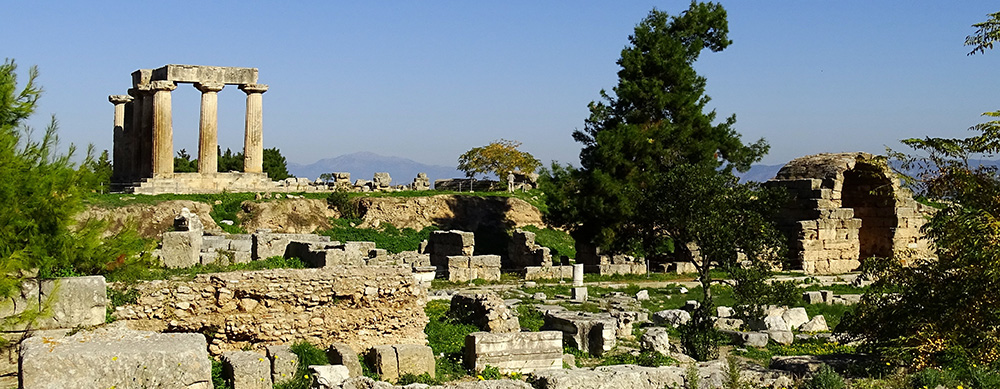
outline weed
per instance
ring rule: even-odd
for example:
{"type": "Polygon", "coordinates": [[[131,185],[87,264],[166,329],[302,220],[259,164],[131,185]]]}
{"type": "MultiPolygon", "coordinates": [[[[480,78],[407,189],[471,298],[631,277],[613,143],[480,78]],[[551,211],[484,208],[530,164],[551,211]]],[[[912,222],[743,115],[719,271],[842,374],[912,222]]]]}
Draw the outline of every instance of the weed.
{"type": "Polygon", "coordinates": [[[535,332],[539,331],[544,323],[544,315],[531,304],[521,304],[516,307],[517,314],[519,318],[520,326],[528,331],[535,332]]]}
{"type": "Polygon", "coordinates": [[[845,384],[844,379],[832,368],[828,365],[823,364],[817,372],[808,382],[805,386],[805,389],[845,389],[845,384]]]}

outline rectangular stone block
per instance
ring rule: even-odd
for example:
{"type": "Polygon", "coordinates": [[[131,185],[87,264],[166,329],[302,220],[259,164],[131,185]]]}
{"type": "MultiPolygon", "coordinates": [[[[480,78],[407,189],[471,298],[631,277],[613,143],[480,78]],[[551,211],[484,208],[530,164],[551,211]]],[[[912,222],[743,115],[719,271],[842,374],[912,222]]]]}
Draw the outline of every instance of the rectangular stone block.
{"type": "Polygon", "coordinates": [[[407,374],[420,375],[426,373],[433,379],[435,376],[435,361],[433,351],[429,346],[419,345],[393,345],[396,353],[398,366],[398,371],[400,376],[407,374]]]}
{"type": "Polygon", "coordinates": [[[232,351],[222,354],[223,370],[223,375],[232,385],[234,389],[272,389],[271,363],[263,355],[250,351],[232,351]]]}
{"type": "Polygon", "coordinates": [[[151,71],[151,80],[165,80],[177,82],[188,82],[192,83],[203,82],[220,82],[226,84],[233,84],[237,85],[246,84],[256,84],[258,79],[258,68],[252,68],[188,65],[169,64],[151,71]]]}
{"type": "Polygon", "coordinates": [[[200,264],[200,255],[202,244],[202,231],[173,231],[163,233],[162,247],[160,259],[162,266],[170,268],[185,268],[200,264]]]}
{"type": "Polygon", "coordinates": [[[48,329],[73,328],[79,326],[90,326],[103,324],[105,320],[107,301],[105,280],[103,276],[87,276],[83,277],[67,277],[40,281],[41,300],[43,305],[44,312],[31,328],[41,330],[48,329]]]}
{"type": "Polygon", "coordinates": [[[367,361],[374,371],[383,380],[393,382],[397,381],[400,375],[398,365],[396,351],[394,347],[390,345],[381,345],[377,346],[373,346],[369,351],[366,358],[367,361]]]}
{"type": "Polygon", "coordinates": [[[363,370],[359,360],[357,354],[351,346],[343,343],[333,343],[326,351],[327,358],[331,364],[338,365],[343,365],[347,367],[350,377],[359,377],[363,375],[363,370]]]}
{"type": "MultiPolygon", "coordinates": [[[[274,384],[282,383],[292,379],[296,373],[299,363],[298,356],[290,351],[290,345],[274,345],[266,347],[267,355],[271,365],[271,379],[274,384]]],[[[357,357],[355,361],[357,364],[357,357]]]]}
{"type": "Polygon", "coordinates": [[[465,342],[465,352],[464,363],[468,369],[475,371],[482,371],[487,365],[496,367],[504,374],[516,372],[523,374],[545,369],[560,369],[562,365],[562,355],[563,333],[559,331],[543,331],[541,332],[521,332],[497,334],[486,332],[476,332],[467,336],[465,342]]]}

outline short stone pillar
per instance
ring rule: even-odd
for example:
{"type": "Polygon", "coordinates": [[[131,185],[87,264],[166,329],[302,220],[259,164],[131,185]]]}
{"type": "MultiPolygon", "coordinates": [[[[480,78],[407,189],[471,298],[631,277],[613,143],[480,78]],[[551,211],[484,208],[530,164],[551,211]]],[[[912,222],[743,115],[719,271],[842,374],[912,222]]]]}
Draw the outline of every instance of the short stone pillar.
{"type": "Polygon", "coordinates": [[[202,82],[194,84],[195,88],[202,92],[200,111],[199,136],[199,149],[198,170],[200,174],[211,173],[216,173],[218,170],[218,147],[217,130],[218,126],[217,115],[217,106],[218,98],[217,93],[223,89],[224,84],[219,82],[202,82]]]}
{"type": "Polygon", "coordinates": [[[153,121],[153,153],[152,164],[153,176],[173,174],[173,143],[172,122],[171,91],[177,88],[173,81],[151,81],[150,86],[153,91],[152,107],[153,121]]]}
{"type": "Polygon", "coordinates": [[[109,102],[114,103],[113,140],[114,144],[113,151],[113,173],[115,177],[123,177],[128,175],[126,171],[130,159],[129,156],[132,151],[129,147],[128,142],[128,138],[130,134],[125,132],[125,105],[134,99],[128,95],[109,95],[109,102]]]}
{"type": "Polygon", "coordinates": [[[573,287],[579,287],[583,286],[584,282],[584,264],[574,264],[573,267],[573,287]]]}
{"type": "Polygon", "coordinates": [[[269,85],[263,84],[245,84],[238,87],[247,94],[246,107],[245,132],[244,147],[244,172],[249,173],[262,173],[262,160],[263,152],[262,129],[262,94],[267,91],[269,85]]]}

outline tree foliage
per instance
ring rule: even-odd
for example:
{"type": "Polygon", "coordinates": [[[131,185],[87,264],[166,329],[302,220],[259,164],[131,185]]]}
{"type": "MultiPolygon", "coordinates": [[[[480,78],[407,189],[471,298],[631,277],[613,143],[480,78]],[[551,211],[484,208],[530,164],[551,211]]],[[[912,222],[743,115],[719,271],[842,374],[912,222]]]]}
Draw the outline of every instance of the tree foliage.
{"type": "MultiPolygon", "coordinates": [[[[1000,153],[1000,120],[991,120],[970,128],[977,135],[958,139],[929,137],[922,139],[908,139],[901,141],[916,151],[918,155],[892,152],[891,156],[901,162],[902,170],[918,172],[909,181],[918,193],[938,205],[938,209],[923,228],[923,232],[934,244],[937,259],[925,259],[908,266],[891,258],[867,262],[865,276],[876,280],[857,308],[853,317],[843,323],[845,328],[860,336],[870,348],[889,357],[896,357],[920,367],[952,363],[957,359],[986,364],[1000,361],[1000,177],[996,166],[980,165],[974,158],[993,159],[1000,153]]],[[[966,44],[978,46],[972,53],[989,48],[996,39],[999,13],[994,13],[989,21],[975,25],[979,39],[967,39],[966,44]]],[[[984,113],[986,117],[999,118],[1000,111],[984,113]]]]}
{"type": "MultiPolygon", "coordinates": [[[[277,148],[268,148],[263,150],[262,163],[262,168],[271,180],[283,180],[292,176],[287,170],[287,163],[285,158],[277,148]]],[[[223,154],[220,147],[218,161],[218,172],[225,172],[234,171],[241,172],[244,168],[244,156],[243,152],[233,153],[229,148],[223,154]]]]}
{"type": "Polygon", "coordinates": [[[459,157],[458,170],[464,171],[469,178],[473,178],[476,174],[487,175],[492,174],[499,178],[504,179],[509,172],[518,171],[526,173],[532,173],[541,166],[541,162],[529,153],[518,150],[522,143],[515,141],[503,139],[499,139],[485,146],[473,148],[459,157]]]}
{"type": "Polygon", "coordinates": [[[989,19],[983,22],[971,25],[977,28],[976,32],[966,38],[965,46],[973,46],[973,50],[969,54],[983,53],[988,49],[992,49],[994,42],[1000,41],[1000,12],[989,14],[989,19]]]}
{"type": "Polygon", "coordinates": [[[542,187],[548,197],[547,222],[568,229],[577,241],[590,242],[613,252],[631,252],[651,256],[663,256],[674,248],[690,257],[689,244],[700,249],[702,259],[695,262],[701,281],[707,293],[686,334],[685,345],[695,358],[706,359],[715,355],[710,317],[712,305],[710,269],[720,268],[744,277],[733,286],[744,289],[763,281],[770,268],[769,261],[779,255],[783,240],[768,218],[782,196],[752,184],[739,184],[732,170],[744,171],[767,152],[768,144],[762,139],[746,146],[733,128],[735,115],[717,122],[715,110],[707,111],[706,79],[695,72],[693,65],[703,50],[721,51],[730,44],[725,10],[718,4],[692,2],[688,10],[675,17],[654,9],[636,28],[619,60],[619,81],[612,94],[601,91],[602,101],[589,103],[590,114],[583,129],[573,132],[574,139],[583,144],[580,169],[556,164],[543,176],[542,187]],[[739,267],[740,252],[752,263],[748,267],[739,267]]]}
{"type": "Polygon", "coordinates": [[[183,173],[198,172],[198,159],[192,159],[191,155],[184,149],[180,149],[174,159],[174,172],[179,173],[183,173]]]}
{"type": "Polygon", "coordinates": [[[6,60],[0,67],[0,178],[0,202],[5,208],[0,214],[0,296],[7,297],[17,293],[24,278],[36,270],[41,277],[81,274],[103,274],[136,266],[146,266],[145,259],[134,255],[147,245],[133,231],[112,237],[104,237],[105,222],[89,220],[77,225],[73,217],[82,207],[82,198],[91,183],[107,161],[107,157],[94,161],[90,152],[78,171],[71,162],[74,147],[64,154],[59,154],[56,122],[54,117],[39,139],[32,138],[32,130],[23,123],[34,112],[41,90],[36,84],[37,68],[29,69],[27,82],[18,90],[16,68],[14,60],[6,60]]]}

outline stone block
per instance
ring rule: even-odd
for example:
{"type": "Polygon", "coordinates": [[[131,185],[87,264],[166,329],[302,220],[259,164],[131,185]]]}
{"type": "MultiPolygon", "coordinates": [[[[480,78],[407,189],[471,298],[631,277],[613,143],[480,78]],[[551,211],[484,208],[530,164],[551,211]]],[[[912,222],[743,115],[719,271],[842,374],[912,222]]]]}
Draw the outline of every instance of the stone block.
{"type": "Polygon", "coordinates": [[[270,389],[273,384],[272,382],[270,362],[262,355],[255,352],[247,351],[231,351],[223,354],[221,358],[223,363],[223,376],[227,381],[231,383],[234,389],[270,389]]]}
{"type": "Polygon", "coordinates": [[[497,333],[520,332],[519,320],[499,296],[492,292],[460,292],[452,296],[450,310],[460,321],[475,325],[483,331],[497,333]]]}
{"type": "Polygon", "coordinates": [[[397,381],[400,375],[397,359],[396,351],[394,347],[390,345],[378,345],[371,348],[368,353],[366,359],[369,365],[382,380],[393,382],[397,381]]]}
{"type": "MultiPolygon", "coordinates": [[[[291,352],[289,345],[272,345],[266,347],[267,355],[270,362],[271,379],[274,384],[285,382],[293,378],[298,368],[299,360],[297,355],[291,352]]],[[[354,361],[357,362],[357,357],[354,361]]]]}
{"type": "Polygon", "coordinates": [[[788,345],[792,344],[794,340],[794,336],[791,331],[783,330],[774,330],[770,331],[766,331],[769,338],[777,343],[784,345],[788,345]]]}
{"type": "Polygon", "coordinates": [[[729,336],[733,343],[740,346],[748,346],[762,348],[767,346],[770,338],[768,334],[763,332],[746,332],[726,330],[720,330],[720,333],[729,336]]]}
{"type": "Polygon", "coordinates": [[[575,287],[571,289],[572,295],[572,300],[578,302],[586,302],[588,298],[588,287],[575,287]]]}
{"type": "Polygon", "coordinates": [[[733,316],[734,312],[733,308],[724,306],[719,306],[715,309],[717,309],[717,317],[722,318],[728,318],[733,316]]]}
{"type": "Polygon", "coordinates": [[[358,358],[358,356],[354,349],[349,345],[342,343],[333,343],[326,351],[327,358],[332,365],[342,365],[347,367],[350,377],[358,377],[363,375],[363,369],[358,358]]]}
{"type": "Polygon", "coordinates": [[[826,332],[830,330],[823,315],[816,315],[808,322],[799,327],[799,330],[803,332],[826,332]]]}
{"type": "MultiPolygon", "coordinates": [[[[244,84],[256,84],[258,77],[258,68],[229,67],[190,65],[185,65],[169,64],[151,71],[151,80],[165,80],[177,82],[189,82],[193,83],[216,82],[239,85],[244,84]]],[[[133,78],[135,81],[136,76],[133,72],[133,78]]]]}
{"type": "Polygon", "coordinates": [[[666,329],[661,327],[651,327],[642,336],[640,340],[640,345],[643,350],[652,350],[664,355],[670,355],[670,346],[668,333],[666,329]]]}
{"type": "Polygon", "coordinates": [[[36,321],[32,327],[39,330],[99,325],[105,323],[106,307],[108,302],[106,294],[106,284],[103,276],[86,276],[82,277],[69,277],[39,281],[41,301],[44,305],[45,312],[36,321]]]}
{"type": "Polygon", "coordinates": [[[469,268],[500,268],[501,264],[501,257],[498,255],[480,255],[469,257],[469,268]]]}
{"type": "Polygon", "coordinates": [[[212,387],[211,368],[205,336],[195,333],[160,333],[130,330],[120,327],[107,327],[92,331],[83,331],[65,338],[34,336],[22,342],[20,357],[21,385],[25,388],[45,388],[52,387],[75,388],[122,388],[167,387],[197,389],[208,389],[212,387]]]}
{"type": "Polygon", "coordinates": [[[788,326],[787,330],[791,330],[798,329],[802,325],[809,321],[809,317],[804,307],[795,307],[787,310],[782,314],[782,318],[788,326]]]}
{"type": "Polygon", "coordinates": [[[714,324],[714,328],[721,330],[732,330],[737,331],[742,327],[744,323],[742,320],[733,318],[717,318],[714,324]]]}
{"type": "Polygon", "coordinates": [[[400,376],[408,374],[419,375],[426,373],[433,379],[435,376],[435,361],[433,351],[429,346],[419,345],[393,345],[396,352],[398,367],[398,372],[400,376]]]}
{"type": "Polygon", "coordinates": [[[520,332],[499,334],[484,332],[478,332],[468,335],[465,340],[465,350],[464,363],[467,368],[474,371],[482,371],[487,365],[498,368],[503,373],[507,374],[515,372],[522,373],[531,373],[537,370],[562,368],[563,333],[559,331],[543,331],[541,332],[520,332]]]}
{"type": "Polygon", "coordinates": [[[340,389],[345,381],[351,378],[348,368],[342,365],[309,365],[309,370],[312,381],[310,388],[315,389],[340,389]]]}
{"type": "Polygon", "coordinates": [[[818,291],[811,291],[803,293],[803,298],[807,304],[820,304],[825,302],[822,293],[818,291]]]}
{"type": "Polygon", "coordinates": [[[185,268],[200,264],[200,256],[202,240],[202,231],[174,231],[163,233],[162,247],[160,259],[162,266],[170,268],[185,268]]]}
{"type": "Polygon", "coordinates": [[[617,323],[615,318],[606,313],[595,314],[583,312],[569,311],[546,311],[544,317],[543,330],[563,331],[564,335],[564,341],[570,346],[575,347],[582,351],[598,356],[612,349],[616,343],[617,323]]]}
{"type": "Polygon", "coordinates": [[[678,309],[673,309],[671,310],[665,310],[656,312],[653,314],[652,321],[657,325],[669,325],[675,327],[688,323],[691,319],[690,313],[686,311],[678,309]]]}

